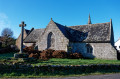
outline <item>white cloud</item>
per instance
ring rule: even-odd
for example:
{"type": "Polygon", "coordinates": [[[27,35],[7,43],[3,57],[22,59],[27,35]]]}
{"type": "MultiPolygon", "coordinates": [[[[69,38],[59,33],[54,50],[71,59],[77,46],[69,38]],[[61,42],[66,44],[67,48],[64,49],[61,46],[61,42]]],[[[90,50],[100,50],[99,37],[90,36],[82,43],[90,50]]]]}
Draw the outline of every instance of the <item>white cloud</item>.
{"type": "Polygon", "coordinates": [[[0,13],[0,17],[5,18],[3,19],[8,19],[7,15],[4,13],[0,13]]]}
{"type": "Polygon", "coordinates": [[[4,13],[0,13],[0,34],[1,32],[4,28],[10,28],[10,22],[7,15],[4,13]]]}

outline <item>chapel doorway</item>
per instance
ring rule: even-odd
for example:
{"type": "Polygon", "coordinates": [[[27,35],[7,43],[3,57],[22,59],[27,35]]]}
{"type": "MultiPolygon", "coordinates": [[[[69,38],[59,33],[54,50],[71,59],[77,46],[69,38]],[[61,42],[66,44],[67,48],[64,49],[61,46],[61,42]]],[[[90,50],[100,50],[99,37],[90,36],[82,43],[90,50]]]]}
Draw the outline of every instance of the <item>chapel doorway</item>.
{"type": "Polygon", "coordinates": [[[55,45],[55,37],[53,33],[51,31],[48,35],[47,42],[47,49],[54,49],[55,45]]]}

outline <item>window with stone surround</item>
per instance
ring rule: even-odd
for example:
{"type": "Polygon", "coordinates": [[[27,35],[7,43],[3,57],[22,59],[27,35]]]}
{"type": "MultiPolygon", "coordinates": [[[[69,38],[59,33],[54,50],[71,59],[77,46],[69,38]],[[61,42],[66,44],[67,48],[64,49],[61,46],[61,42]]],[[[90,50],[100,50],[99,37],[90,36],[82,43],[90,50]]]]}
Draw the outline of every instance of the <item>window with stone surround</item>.
{"type": "Polygon", "coordinates": [[[51,31],[48,35],[47,42],[47,48],[50,49],[54,49],[55,43],[55,37],[53,33],[51,31]]]}
{"type": "Polygon", "coordinates": [[[91,45],[89,44],[87,44],[86,47],[87,49],[87,53],[93,53],[93,49],[91,45]]]}

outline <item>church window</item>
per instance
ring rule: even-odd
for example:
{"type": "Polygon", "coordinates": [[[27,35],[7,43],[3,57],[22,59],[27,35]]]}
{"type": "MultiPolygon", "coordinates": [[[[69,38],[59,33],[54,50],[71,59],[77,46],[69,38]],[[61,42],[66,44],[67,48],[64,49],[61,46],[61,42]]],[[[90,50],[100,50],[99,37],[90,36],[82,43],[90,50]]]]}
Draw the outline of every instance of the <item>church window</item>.
{"type": "Polygon", "coordinates": [[[53,49],[55,45],[55,38],[52,32],[51,31],[48,35],[47,42],[47,48],[49,49],[53,49]]]}
{"type": "Polygon", "coordinates": [[[92,53],[93,51],[93,49],[91,45],[89,44],[86,45],[87,49],[87,53],[92,53]]]}

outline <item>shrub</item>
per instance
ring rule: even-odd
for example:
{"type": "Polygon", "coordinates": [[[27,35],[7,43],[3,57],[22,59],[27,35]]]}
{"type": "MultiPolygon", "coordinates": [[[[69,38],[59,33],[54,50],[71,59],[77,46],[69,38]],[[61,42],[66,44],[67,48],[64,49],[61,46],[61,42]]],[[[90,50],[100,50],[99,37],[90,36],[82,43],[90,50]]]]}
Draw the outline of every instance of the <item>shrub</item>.
{"type": "Polygon", "coordinates": [[[38,50],[34,50],[34,46],[29,46],[31,47],[26,47],[22,50],[25,52],[29,54],[30,55],[31,53],[35,53],[33,54],[38,53],[40,52],[38,50]]]}
{"type": "Polygon", "coordinates": [[[28,56],[31,57],[39,59],[47,60],[51,58],[70,58],[74,59],[83,58],[83,56],[79,53],[77,53],[67,54],[67,52],[63,50],[57,50],[49,49],[41,51],[36,50],[35,51],[33,46],[32,46],[28,47],[26,47],[24,48],[24,52],[26,52],[30,55],[28,56]]]}
{"type": "Polygon", "coordinates": [[[23,48],[23,51],[26,52],[30,53],[30,52],[34,50],[34,47],[32,46],[28,47],[23,48]]]}
{"type": "Polygon", "coordinates": [[[51,49],[47,49],[49,50],[43,50],[40,54],[40,55],[39,59],[43,59],[46,60],[52,58],[52,53],[55,51],[51,49]]]}
{"type": "Polygon", "coordinates": [[[40,56],[39,59],[47,60],[48,58],[46,52],[42,52],[41,54],[40,52],[40,56]]]}
{"type": "Polygon", "coordinates": [[[68,57],[68,58],[75,59],[83,58],[83,57],[81,53],[71,53],[73,54],[69,54],[68,57]]]}
{"type": "Polygon", "coordinates": [[[67,56],[67,52],[66,52],[63,50],[57,50],[53,52],[52,56],[55,58],[66,58],[67,56]]]}
{"type": "Polygon", "coordinates": [[[7,46],[7,47],[0,49],[0,54],[8,53],[13,52],[15,52],[15,49],[10,46],[7,46]]]}
{"type": "Polygon", "coordinates": [[[31,57],[38,59],[40,55],[37,53],[33,54],[35,53],[32,53],[28,56],[31,57]]]}
{"type": "Polygon", "coordinates": [[[47,49],[46,51],[50,53],[52,53],[56,50],[51,49],[47,49]]]}

